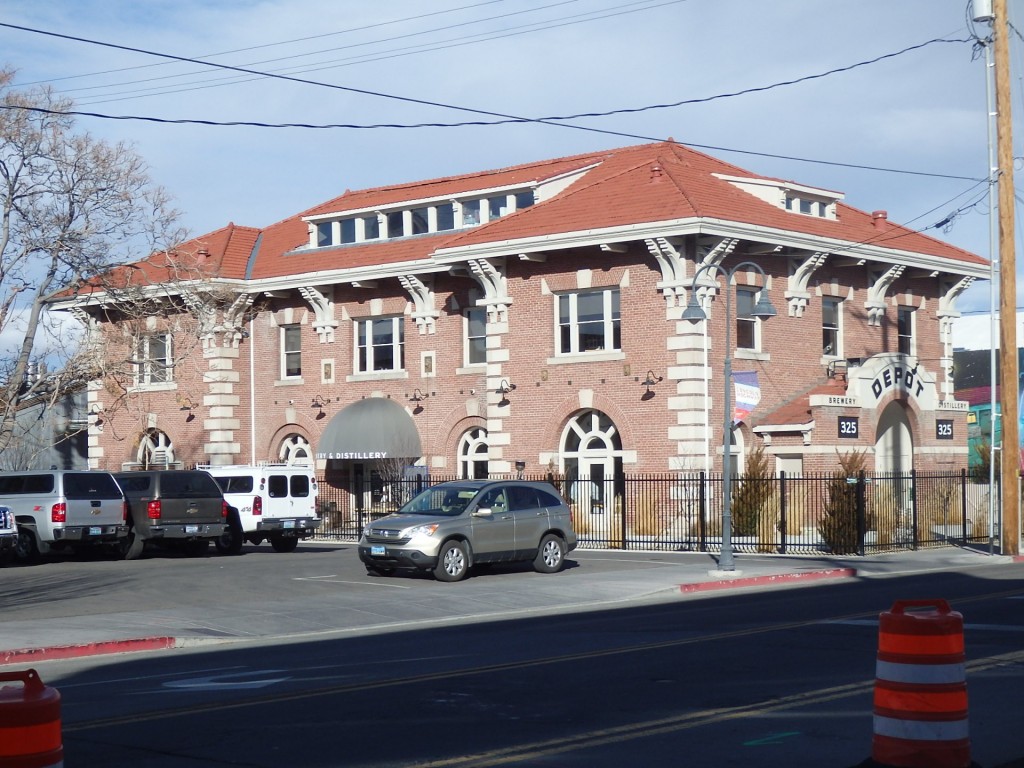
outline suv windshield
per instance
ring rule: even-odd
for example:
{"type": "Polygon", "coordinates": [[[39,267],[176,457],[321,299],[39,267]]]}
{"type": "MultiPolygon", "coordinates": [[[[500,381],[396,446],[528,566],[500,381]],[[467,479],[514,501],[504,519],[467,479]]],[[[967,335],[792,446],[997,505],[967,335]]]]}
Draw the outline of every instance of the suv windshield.
{"type": "Polygon", "coordinates": [[[426,489],[407,503],[399,510],[399,514],[407,514],[441,516],[456,516],[462,513],[477,494],[480,489],[472,487],[450,486],[441,486],[426,489]]]}

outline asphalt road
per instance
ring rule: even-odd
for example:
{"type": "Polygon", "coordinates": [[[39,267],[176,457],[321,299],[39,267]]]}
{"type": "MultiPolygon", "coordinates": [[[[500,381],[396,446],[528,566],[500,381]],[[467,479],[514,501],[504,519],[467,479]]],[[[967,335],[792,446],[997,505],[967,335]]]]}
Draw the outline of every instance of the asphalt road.
{"type": "Polygon", "coordinates": [[[965,616],[973,760],[986,768],[994,768],[1024,754],[1018,728],[1022,661],[1024,564],[980,561],[968,568],[899,570],[895,562],[884,577],[816,581],[814,587],[763,587],[692,594],[656,586],[679,576],[679,557],[652,553],[574,552],[573,568],[552,577],[518,567],[498,568],[461,584],[443,585],[426,578],[373,579],[364,575],[349,546],[316,546],[289,556],[248,547],[244,557],[195,560],[162,556],[140,563],[64,562],[0,571],[4,612],[12,608],[19,622],[53,626],[98,612],[110,616],[110,596],[124,590],[123,613],[176,615],[190,605],[202,643],[170,651],[42,662],[33,666],[62,693],[65,764],[112,766],[431,766],[620,766],[639,762],[651,766],[854,766],[871,756],[873,679],[879,614],[898,599],[943,597],[965,616]],[[279,627],[282,598],[292,598],[295,633],[241,633],[242,621],[258,622],[260,594],[274,606],[267,621],[279,627]],[[327,609],[367,618],[361,627],[341,628],[327,609]],[[632,597],[615,596],[610,584],[632,583],[632,597]],[[652,589],[639,590],[641,573],[652,589]]]}

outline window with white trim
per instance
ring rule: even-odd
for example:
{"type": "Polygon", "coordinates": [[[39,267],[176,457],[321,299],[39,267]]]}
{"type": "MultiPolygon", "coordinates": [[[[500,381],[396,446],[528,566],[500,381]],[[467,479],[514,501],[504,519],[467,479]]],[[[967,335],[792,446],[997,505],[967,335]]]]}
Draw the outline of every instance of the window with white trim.
{"type": "Polygon", "coordinates": [[[556,355],[568,355],[602,351],[621,350],[620,307],[620,293],[618,289],[606,289],[594,291],[581,292],[558,295],[556,305],[557,318],[556,355]]]}
{"type": "Polygon", "coordinates": [[[475,307],[465,310],[464,315],[464,366],[486,364],[486,309],[482,307],[475,307]]]}
{"type": "Polygon", "coordinates": [[[281,373],[281,379],[298,378],[302,376],[301,345],[301,325],[285,325],[280,327],[281,373]]]}
{"type": "Polygon", "coordinates": [[[900,306],[897,311],[897,352],[907,355],[914,355],[914,338],[915,312],[912,307],[900,306]]]}
{"type": "Polygon", "coordinates": [[[157,384],[171,381],[173,369],[171,353],[171,337],[167,334],[153,334],[138,338],[135,353],[135,377],[137,385],[157,384]]]}
{"type": "Polygon", "coordinates": [[[822,301],[822,352],[823,356],[838,357],[843,357],[842,336],[842,299],[826,297],[822,301]]]}
{"type": "Polygon", "coordinates": [[[356,355],[355,368],[357,373],[366,373],[378,371],[398,371],[404,369],[404,316],[355,321],[356,337],[356,355]]]}
{"type": "Polygon", "coordinates": [[[761,320],[753,314],[753,310],[756,305],[759,292],[759,289],[741,287],[736,290],[736,348],[746,350],[760,350],[760,328],[761,320]]]}

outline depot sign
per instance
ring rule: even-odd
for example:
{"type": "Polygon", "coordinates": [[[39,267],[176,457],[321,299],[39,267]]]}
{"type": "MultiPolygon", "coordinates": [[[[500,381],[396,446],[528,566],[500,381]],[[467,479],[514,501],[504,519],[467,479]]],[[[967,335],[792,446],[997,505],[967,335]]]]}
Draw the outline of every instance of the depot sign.
{"type": "Polygon", "coordinates": [[[918,376],[918,367],[910,368],[904,365],[895,364],[884,367],[872,380],[870,386],[871,392],[876,402],[891,389],[898,388],[903,390],[916,398],[920,398],[925,389],[925,385],[918,376]]]}

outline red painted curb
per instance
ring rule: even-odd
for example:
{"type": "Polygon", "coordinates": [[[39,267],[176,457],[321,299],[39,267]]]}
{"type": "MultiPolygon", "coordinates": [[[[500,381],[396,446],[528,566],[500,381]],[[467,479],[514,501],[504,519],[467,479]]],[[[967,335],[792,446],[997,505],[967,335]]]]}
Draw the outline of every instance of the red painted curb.
{"type": "Polygon", "coordinates": [[[75,658],[95,655],[166,649],[174,647],[177,639],[170,637],[151,637],[125,640],[106,641],[76,645],[34,648],[0,651],[0,665],[28,662],[75,658]]]}
{"type": "Polygon", "coordinates": [[[843,578],[856,576],[856,569],[850,568],[839,568],[819,571],[777,574],[773,575],[732,579],[680,585],[680,591],[686,593],[743,587],[768,585],[795,581],[843,578]]]}

